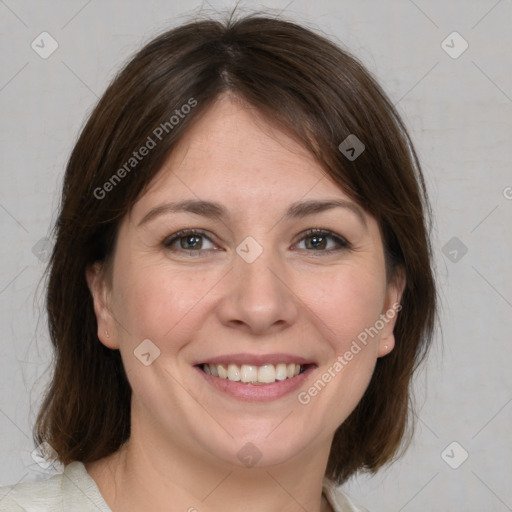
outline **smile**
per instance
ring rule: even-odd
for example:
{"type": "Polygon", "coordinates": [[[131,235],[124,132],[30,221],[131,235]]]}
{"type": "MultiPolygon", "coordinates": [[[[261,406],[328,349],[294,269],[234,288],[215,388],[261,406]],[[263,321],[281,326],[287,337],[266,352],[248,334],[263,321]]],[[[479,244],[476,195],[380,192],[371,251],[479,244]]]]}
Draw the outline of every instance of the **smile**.
{"type": "Polygon", "coordinates": [[[316,368],[317,364],[298,356],[294,356],[290,354],[273,354],[259,355],[239,354],[227,356],[219,356],[194,365],[195,369],[204,380],[215,389],[222,394],[244,401],[266,401],[279,399],[295,392],[302,386],[316,368]]]}
{"type": "Polygon", "coordinates": [[[240,382],[255,385],[266,385],[292,378],[304,372],[307,365],[292,363],[265,364],[260,366],[245,364],[240,365],[234,364],[205,364],[201,364],[201,369],[208,374],[221,379],[226,379],[233,382],[240,382]]]}

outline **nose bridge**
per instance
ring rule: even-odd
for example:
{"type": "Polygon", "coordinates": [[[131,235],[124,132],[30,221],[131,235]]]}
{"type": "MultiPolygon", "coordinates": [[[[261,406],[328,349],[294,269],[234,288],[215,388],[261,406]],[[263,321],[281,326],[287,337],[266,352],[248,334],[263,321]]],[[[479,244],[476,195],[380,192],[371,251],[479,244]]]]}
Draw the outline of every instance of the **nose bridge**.
{"type": "Polygon", "coordinates": [[[224,322],[228,322],[245,325],[249,330],[261,332],[294,322],[297,314],[296,305],[292,294],[285,282],[286,274],[283,264],[280,260],[276,250],[269,246],[265,247],[252,237],[247,237],[237,247],[233,264],[232,283],[229,287],[228,296],[225,297],[224,306],[221,310],[224,322]]]}
{"type": "Polygon", "coordinates": [[[269,288],[275,289],[277,283],[275,283],[277,272],[279,265],[271,250],[267,249],[253,261],[249,262],[239,256],[238,260],[235,264],[235,270],[240,278],[240,284],[246,284],[248,287],[263,291],[269,288]]]}
{"type": "Polygon", "coordinates": [[[279,271],[280,263],[275,251],[270,245],[269,239],[266,240],[265,247],[253,238],[249,236],[240,243],[236,249],[237,256],[234,262],[234,268],[240,292],[254,300],[259,298],[261,302],[271,300],[273,295],[280,294],[281,290],[279,289],[282,285],[276,277],[279,271]]]}

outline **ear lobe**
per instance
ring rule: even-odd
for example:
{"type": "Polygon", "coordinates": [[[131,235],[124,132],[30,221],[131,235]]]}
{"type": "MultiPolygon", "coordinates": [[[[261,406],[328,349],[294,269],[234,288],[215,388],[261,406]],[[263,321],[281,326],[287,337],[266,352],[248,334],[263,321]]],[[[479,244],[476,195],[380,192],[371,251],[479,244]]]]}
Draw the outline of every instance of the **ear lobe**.
{"type": "Polygon", "coordinates": [[[384,356],[391,352],[394,348],[395,344],[394,328],[396,323],[399,312],[403,307],[400,303],[406,282],[405,278],[405,274],[402,268],[396,269],[396,274],[392,282],[388,286],[384,308],[380,318],[384,325],[381,331],[381,335],[379,340],[378,357],[384,356]]]}
{"type": "Polygon", "coordinates": [[[110,290],[106,281],[101,263],[97,262],[86,268],[86,279],[93,301],[95,314],[97,322],[97,334],[100,341],[109,348],[114,349],[118,348],[116,327],[114,319],[109,306],[110,290]]]}

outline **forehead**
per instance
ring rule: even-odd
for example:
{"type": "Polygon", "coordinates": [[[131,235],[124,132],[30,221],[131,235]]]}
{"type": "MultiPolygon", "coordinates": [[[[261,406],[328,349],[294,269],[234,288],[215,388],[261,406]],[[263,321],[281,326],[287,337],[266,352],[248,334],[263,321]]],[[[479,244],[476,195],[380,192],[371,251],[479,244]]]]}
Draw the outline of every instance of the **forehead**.
{"type": "Polygon", "coordinates": [[[157,175],[133,209],[135,215],[149,205],[174,198],[193,198],[227,200],[233,207],[253,205],[260,208],[268,207],[269,202],[288,203],[294,202],[307,195],[308,200],[329,196],[349,199],[339,185],[332,180],[309,152],[290,136],[265,119],[254,107],[243,104],[227,96],[222,96],[191,127],[173,150],[157,175]]]}

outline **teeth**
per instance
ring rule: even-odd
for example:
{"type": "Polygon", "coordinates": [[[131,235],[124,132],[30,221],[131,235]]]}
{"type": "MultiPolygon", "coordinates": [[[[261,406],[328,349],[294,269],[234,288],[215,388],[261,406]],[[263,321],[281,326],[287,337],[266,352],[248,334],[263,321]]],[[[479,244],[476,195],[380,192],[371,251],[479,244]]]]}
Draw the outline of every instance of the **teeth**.
{"type": "Polygon", "coordinates": [[[276,367],[276,380],[277,380],[281,381],[286,379],[287,377],[287,365],[285,364],[278,364],[276,367]]]}
{"type": "Polygon", "coordinates": [[[224,365],[226,364],[204,364],[202,367],[207,374],[223,379],[227,379],[235,382],[267,384],[273,383],[277,381],[282,381],[288,378],[292,378],[301,372],[301,365],[292,363],[289,364],[281,363],[276,365],[268,364],[260,366],[248,365],[245,364],[240,367],[234,364],[224,365]]]}
{"type": "Polygon", "coordinates": [[[271,383],[275,382],[276,378],[276,370],[274,366],[274,365],[269,364],[267,365],[261,366],[258,371],[258,382],[267,383],[271,383]]]}
{"type": "Polygon", "coordinates": [[[245,383],[256,381],[258,380],[258,370],[256,366],[244,365],[242,365],[240,371],[241,381],[245,383]]]}
{"type": "MultiPolygon", "coordinates": [[[[217,366],[216,367],[218,372],[218,376],[223,379],[226,379],[228,376],[228,372],[226,368],[224,366],[220,365],[208,365],[211,367],[209,368],[217,366]]],[[[206,365],[204,366],[209,366],[207,365],[206,365]]]]}
{"type": "Polygon", "coordinates": [[[229,364],[228,367],[227,378],[232,381],[240,381],[241,379],[240,374],[240,370],[238,366],[233,364],[229,364]]]}

